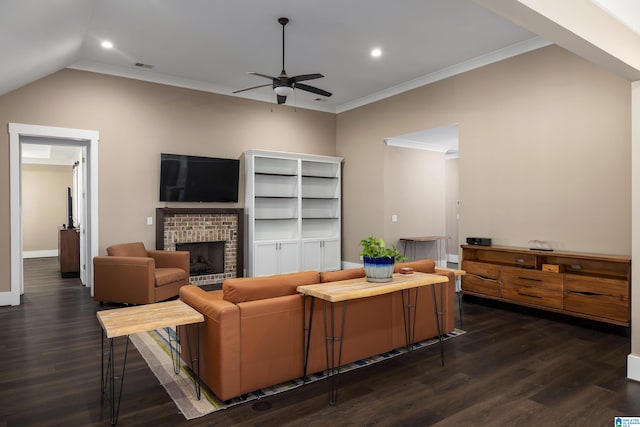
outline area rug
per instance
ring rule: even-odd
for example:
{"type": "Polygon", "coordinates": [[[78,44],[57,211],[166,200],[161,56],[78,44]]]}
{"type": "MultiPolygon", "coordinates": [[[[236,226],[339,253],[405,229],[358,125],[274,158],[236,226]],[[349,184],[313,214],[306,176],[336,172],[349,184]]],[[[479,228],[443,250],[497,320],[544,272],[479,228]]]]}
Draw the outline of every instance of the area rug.
{"type": "MultiPolygon", "coordinates": [[[[256,391],[224,402],[217,398],[207,387],[203,385],[201,399],[197,401],[193,379],[193,373],[181,360],[180,374],[175,374],[170,353],[170,346],[175,344],[175,331],[171,328],[164,329],[130,335],[131,341],[136,347],[162,385],[176,404],[179,410],[188,420],[200,417],[216,411],[286,391],[294,389],[303,385],[303,378],[297,379],[256,391]],[[172,337],[171,343],[168,336],[172,337]]],[[[340,371],[345,372],[392,358],[406,353],[407,349],[403,347],[342,366],[340,371]]],[[[415,349],[437,344],[438,339],[429,339],[413,345],[415,349]]],[[[307,376],[306,383],[313,382],[324,379],[326,375],[322,373],[307,376]]],[[[445,336],[443,340],[448,340],[464,334],[464,330],[456,329],[445,336]]]]}

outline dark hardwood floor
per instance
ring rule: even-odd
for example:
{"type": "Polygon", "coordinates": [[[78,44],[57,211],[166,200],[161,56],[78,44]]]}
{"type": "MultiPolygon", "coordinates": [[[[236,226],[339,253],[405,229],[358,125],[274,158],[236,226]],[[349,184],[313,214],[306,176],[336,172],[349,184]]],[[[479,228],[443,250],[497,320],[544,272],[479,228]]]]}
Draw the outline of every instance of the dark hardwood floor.
{"type": "MultiPolygon", "coordinates": [[[[119,421],[122,426],[417,426],[612,426],[614,416],[640,416],[640,384],[626,379],[626,358],[630,350],[630,339],[617,329],[563,317],[464,300],[463,304],[465,336],[446,342],[446,367],[440,366],[438,347],[431,347],[341,375],[338,402],[335,407],[328,406],[327,382],[319,382],[263,400],[272,406],[260,412],[249,403],[187,422],[132,345],[130,349],[119,421]]],[[[0,307],[0,426],[76,426],[109,425],[107,403],[100,400],[100,329],[94,313],[100,308],[76,279],[59,278],[57,258],[25,260],[25,294],[23,304],[17,307],[0,307]]]]}

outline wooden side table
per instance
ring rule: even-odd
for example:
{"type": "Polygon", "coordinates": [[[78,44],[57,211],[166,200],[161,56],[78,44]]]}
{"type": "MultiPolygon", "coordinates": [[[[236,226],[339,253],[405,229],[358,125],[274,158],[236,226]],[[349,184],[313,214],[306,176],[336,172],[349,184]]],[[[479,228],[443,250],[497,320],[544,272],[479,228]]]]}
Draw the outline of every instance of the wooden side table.
{"type": "MultiPolygon", "coordinates": [[[[117,423],[124,380],[129,339],[130,334],[175,326],[177,331],[177,326],[189,324],[198,324],[204,322],[203,315],[188,305],[179,300],[107,310],[97,311],[97,318],[103,330],[101,341],[102,345],[101,393],[104,394],[109,384],[110,412],[110,421],[113,426],[117,423]],[[119,389],[116,404],[115,387],[115,367],[114,340],[118,337],[126,337],[126,342],[123,358],[119,389]],[[109,338],[109,352],[106,371],[105,373],[104,348],[104,337],[109,338]]],[[[199,328],[196,327],[196,356],[191,358],[197,372],[194,372],[194,383],[198,400],[200,399],[199,358],[199,328]]],[[[180,354],[176,351],[175,358],[172,346],[171,356],[174,363],[174,372],[179,373],[180,354]]],[[[175,339],[179,344],[179,336],[175,339]]]]}
{"type": "Polygon", "coordinates": [[[391,282],[385,283],[376,283],[368,282],[365,277],[340,281],[310,285],[298,286],[296,291],[311,297],[309,323],[303,325],[307,330],[307,337],[305,345],[305,357],[303,378],[306,377],[315,299],[321,299],[324,305],[330,304],[330,315],[331,319],[327,319],[327,310],[323,308],[325,335],[325,347],[327,363],[327,375],[329,382],[329,405],[335,405],[337,401],[337,378],[340,370],[347,302],[356,299],[375,296],[395,292],[401,292],[403,308],[405,334],[407,349],[411,350],[414,343],[415,324],[417,312],[416,308],[419,288],[425,286],[431,286],[434,315],[440,347],[442,365],[444,366],[444,349],[436,300],[435,285],[439,283],[442,294],[442,285],[449,281],[446,276],[416,272],[411,275],[394,274],[391,282]],[[342,320],[340,328],[335,327],[335,313],[334,306],[338,303],[342,303],[342,320]],[[334,359],[336,341],[338,345],[338,359],[334,359]],[[411,294],[412,289],[414,293],[413,304],[411,294]],[[405,292],[408,296],[405,302],[405,292]]]}

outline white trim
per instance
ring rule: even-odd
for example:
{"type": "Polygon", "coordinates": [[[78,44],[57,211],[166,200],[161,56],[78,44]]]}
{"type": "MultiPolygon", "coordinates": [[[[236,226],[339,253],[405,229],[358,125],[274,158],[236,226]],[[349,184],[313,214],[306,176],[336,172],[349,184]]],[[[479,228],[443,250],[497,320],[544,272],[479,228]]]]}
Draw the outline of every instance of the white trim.
{"type": "Polygon", "coordinates": [[[57,257],[58,255],[58,250],[56,249],[52,249],[48,250],[23,251],[23,258],[25,259],[36,258],[53,257],[57,257]]]}
{"type": "MultiPolygon", "coordinates": [[[[405,92],[496,62],[550,45],[550,41],[538,36],[524,41],[443,69],[435,72],[335,107],[329,107],[320,103],[302,102],[298,100],[295,104],[283,104],[282,107],[301,108],[338,114],[353,109],[405,92]]],[[[158,73],[151,71],[134,68],[108,65],[86,60],[81,60],[67,67],[67,68],[115,76],[202,91],[270,103],[274,103],[272,91],[251,91],[235,94],[231,93],[237,89],[158,73]]]]}
{"type": "Polygon", "coordinates": [[[541,37],[535,37],[504,48],[491,53],[480,56],[415,79],[369,95],[365,97],[340,105],[336,107],[335,112],[340,113],[366,105],[405,92],[475,69],[547,46],[553,43],[541,37]]]}
{"type": "Polygon", "coordinates": [[[0,299],[0,305],[20,305],[20,295],[24,293],[23,274],[22,228],[21,177],[21,158],[20,154],[21,148],[20,137],[25,136],[53,138],[69,141],[88,148],[87,153],[90,163],[90,171],[88,179],[87,203],[90,207],[87,216],[87,225],[86,246],[89,256],[86,264],[87,280],[86,286],[90,287],[93,296],[93,268],[91,260],[98,255],[98,234],[99,230],[98,207],[98,147],[99,131],[55,127],[13,123],[9,123],[8,127],[10,147],[10,245],[10,262],[11,268],[9,297],[0,299]]]}
{"type": "Polygon", "coordinates": [[[6,306],[13,305],[11,306],[19,305],[20,299],[19,295],[18,294],[17,302],[15,301],[15,297],[13,292],[0,292],[0,306],[6,306]]]}
{"type": "Polygon", "coordinates": [[[427,142],[419,141],[413,141],[405,139],[393,137],[389,137],[384,139],[384,143],[388,146],[421,150],[438,152],[441,153],[447,153],[448,149],[446,146],[427,142]]]}
{"type": "Polygon", "coordinates": [[[636,381],[640,381],[640,356],[635,355],[630,353],[627,357],[627,378],[636,381]]]}
{"type": "Polygon", "coordinates": [[[448,262],[453,263],[459,264],[459,255],[455,254],[448,254],[447,258],[448,262]]]}
{"type": "Polygon", "coordinates": [[[347,269],[363,267],[363,264],[355,263],[346,261],[342,261],[342,269],[347,269]]]}
{"type": "MultiPolygon", "coordinates": [[[[202,91],[264,102],[273,104],[275,99],[271,89],[267,91],[251,91],[234,94],[232,92],[238,89],[174,76],[157,73],[150,71],[104,64],[86,60],[81,60],[67,67],[67,68],[121,77],[177,87],[202,91]]],[[[282,104],[281,107],[295,108],[301,108],[331,113],[335,113],[334,108],[318,103],[302,102],[297,98],[295,103],[290,103],[282,104]]]]}

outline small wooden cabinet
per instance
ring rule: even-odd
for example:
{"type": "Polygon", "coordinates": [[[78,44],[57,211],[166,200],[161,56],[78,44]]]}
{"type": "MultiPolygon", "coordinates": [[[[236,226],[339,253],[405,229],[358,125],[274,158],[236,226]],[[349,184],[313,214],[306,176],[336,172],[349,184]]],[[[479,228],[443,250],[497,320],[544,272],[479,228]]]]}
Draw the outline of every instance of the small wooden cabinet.
{"type": "Polygon", "coordinates": [[[64,278],[79,277],[80,273],[80,256],[79,233],[77,229],[61,229],[59,232],[59,244],[58,251],[61,276],[64,278]]]}
{"type": "Polygon", "coordinates": [[[462,268],[467,274],[462,277],[462,290],[466,294],[557,312],[623,326],[630,326],[630,289],[631,261],[628,257],[557,251],[550,252],[508,247],[462,245],[462,268]]]}

